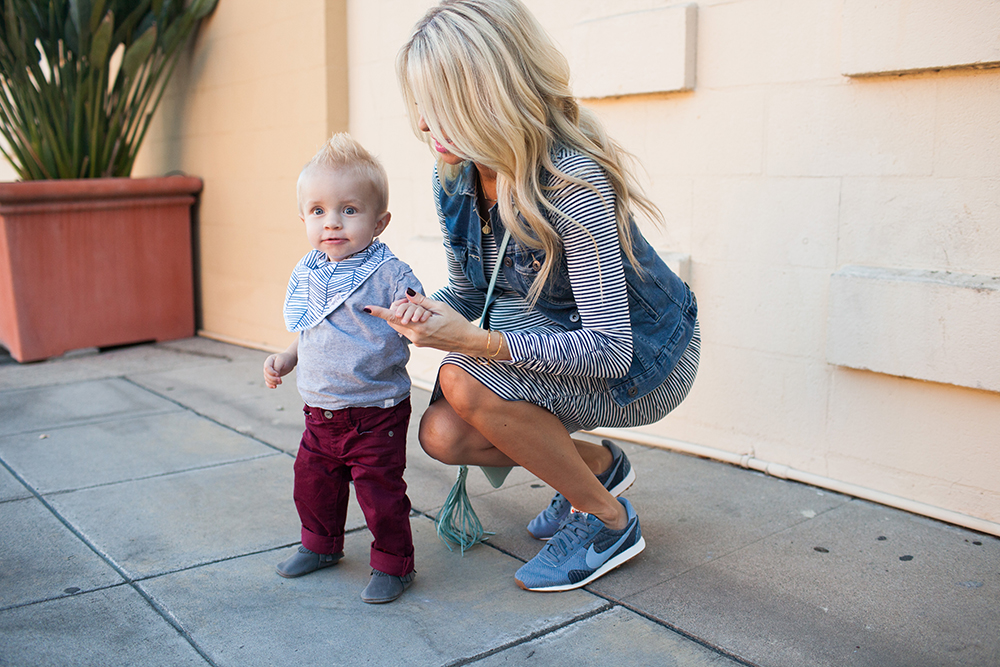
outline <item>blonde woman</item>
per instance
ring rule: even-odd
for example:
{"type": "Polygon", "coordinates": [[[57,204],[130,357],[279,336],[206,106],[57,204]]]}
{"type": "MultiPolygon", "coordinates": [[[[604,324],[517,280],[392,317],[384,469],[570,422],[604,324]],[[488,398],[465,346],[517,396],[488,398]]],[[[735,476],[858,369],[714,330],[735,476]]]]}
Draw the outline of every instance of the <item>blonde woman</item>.
{"type": "Polygon", "coordinates": [[[446,0],[428,11],[398,55],[397,73],[416,133],[426,139],[438,156],[433,186],[447,253],[449,284],[429,298],[415,293],[387,308],[368,307],[415,344],[447,351],[432,400],[420,423],[420,442],[428,454],[445,463],[492,467],[523,466],[558,491],[549,506],[529,523],[528,531],[549,543],[515,574],[519,587],[552,592],[582,587],[638,554],[645,546],[634,507],[620,495],[636,476],[623,452],[607,440],[603,446],[571,439],[572,432],[600,427],[631,427],[659,421],[686,397],[697,371],[700,344],[694,295],[663,263],[638,231],[631,214],[633,207],[658,218],[657,210],[639,191],[626,164],[626,155],[605,135],[598,121],[571,97],[567,63],[529,11],[517,0],[446,0]]]}

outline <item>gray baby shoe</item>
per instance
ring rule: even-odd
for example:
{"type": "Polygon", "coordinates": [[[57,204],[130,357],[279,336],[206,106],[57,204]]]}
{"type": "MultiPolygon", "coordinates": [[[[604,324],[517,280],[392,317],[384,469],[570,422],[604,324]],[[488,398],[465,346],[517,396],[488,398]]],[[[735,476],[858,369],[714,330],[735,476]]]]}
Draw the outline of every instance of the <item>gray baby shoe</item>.
{"type": "Polygon", "coordinates": [[[276,566],[277,573],[282,577],[291,578],[302,576],[323,568],[334,565],[344,556],[343,552],[332,554],[318,554],[300,545],[297,552],[276,566]]]}
{"type": "Polygon", "coordinates": [[[415,570],[401,577],[387,574],[378,570],[373,569],[369,583],[361,594],[361,598],[364,602],[372,604],[388,603],[397,599],[412,582],[415,576],[415,570]]]}

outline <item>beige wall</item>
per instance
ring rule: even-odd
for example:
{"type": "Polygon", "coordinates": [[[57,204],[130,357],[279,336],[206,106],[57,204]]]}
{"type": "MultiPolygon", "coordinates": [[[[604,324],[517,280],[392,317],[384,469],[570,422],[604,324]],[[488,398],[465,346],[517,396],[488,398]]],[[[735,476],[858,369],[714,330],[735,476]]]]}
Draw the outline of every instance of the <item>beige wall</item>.
{"type": "MultiPolygon", "coordinates": [[[[614,82],[591,70],[579,75],[612,135],[638,156],[646,169],[646,188],[668,219],[664,230],[647,229],[654,247],[689,259],[687,278],[699,297],[704,344],[700,376],[689,398],[674,414],[629,436],[849,492],[1000,534],[1000,395],[993,386],[1000,321],[993,321],[1000,289],[1000,78],[996,3],[974,0],[951,3],[887,1],[874,10],[862,0],[736,0],[672,3],[655,0],[527,0],[574,63],[595,50],[644,68],[665,68],[638,94],[612,98],[614,82]],[[688,48],[653,53],[638,31],[655,23],[688,48]],[[924,330],[905,336],[908,322],[935,322],[934,336],[924,330]],[[953,15],[976,15],[976,20],[947,20],[938,13],[946,3],[953,15]],[[617,50],[593,39],[594,34],[630,48],[617,50]],[[689,57],[695,57],[693,91],[687,84],[689,57]],[[914,271],[933,289],[903,279],[914,271]]],[[[334,125],[321,103],[331,97],[323,28],[329,8],[320,2],[294,3],[295,11],[249,0],[223,0],[200,41],[177,106],[183,131],[159,138],[158,161],[206,177],[202,230],[206,331],[266,346],[284,345],[279,306],[288,272],[305,247],[294,214],[294,179],[299,166],[334,125]]],[[[390,175],[393,221],[384,238],[432,291],[445,280],[439,234],[430,197],[431,154],[411,135],[394,78],[394,55],[430,0],[355,0],[346,3],[350,131],[384,160],[390,175]]],[[[417,350],[412,368],[417,383],[431,382],[436,354],[417,350]]]]}
{"type": "Polygon", "coordinates": [[[290,268],[309,249],[296,209],[295,184],[299,171],[330,133],[347,129],[346,2],[317,0],[276,3],[263,0],[223,0],[205,23],[189,58],[180,63],[139,158],[134,175],[159,175],[176,169],[204,178],[205,185],[200,204],[199,230],[202,313],[201,328],[214,337],[264,347],[284,347],[292,339],[282,324],[281,307],[290,268]]]}

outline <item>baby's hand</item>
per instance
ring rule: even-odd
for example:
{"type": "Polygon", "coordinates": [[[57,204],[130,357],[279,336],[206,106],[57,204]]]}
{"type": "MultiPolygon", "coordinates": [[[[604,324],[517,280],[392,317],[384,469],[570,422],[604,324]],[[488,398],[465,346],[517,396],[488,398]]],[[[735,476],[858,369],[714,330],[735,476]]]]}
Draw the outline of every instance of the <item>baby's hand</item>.
{"type": "Polygon", "coordinates": [[[422,323],[427,321],[431,317],[432,312],[423,307],[404,299],[392,303],[389,310],[398,319],[400,324],[405,325],[413,323],[422,323]]]}
{"type": "Polygon", "coordinates": [[[290,360],[288,355],[282,353],[270,355],[265,361],[263,372],[266,386],[273,389],[282,383],[281,377],[288,374],[294,367],[294,361],[290,360]]]}

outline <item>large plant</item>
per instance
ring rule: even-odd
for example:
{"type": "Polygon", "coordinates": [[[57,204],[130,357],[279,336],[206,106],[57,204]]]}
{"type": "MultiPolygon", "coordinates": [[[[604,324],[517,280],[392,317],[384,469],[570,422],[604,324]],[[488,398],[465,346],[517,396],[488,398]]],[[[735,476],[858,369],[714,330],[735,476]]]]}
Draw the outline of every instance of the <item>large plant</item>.
{"type": "Polygon", "coordinates": [[[0,130],[7,147],[0,145],[4,155],[23,180],[129,176],[139,148],[184,44],[203,18],[213,10],[218,0],[0,0],[0,130]]]}

